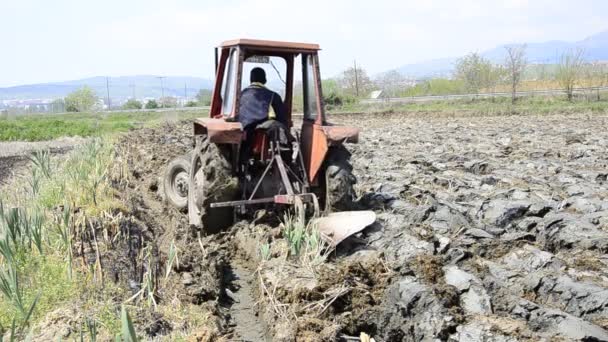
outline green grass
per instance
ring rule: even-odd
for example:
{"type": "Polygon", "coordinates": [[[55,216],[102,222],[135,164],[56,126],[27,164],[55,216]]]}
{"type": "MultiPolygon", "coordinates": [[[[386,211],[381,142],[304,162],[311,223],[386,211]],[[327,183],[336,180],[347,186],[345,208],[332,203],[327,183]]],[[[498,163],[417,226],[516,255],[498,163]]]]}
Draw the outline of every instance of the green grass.
{"type": "Polygon", "coordinates": [[[207,111],[176,111],[174,112],[148,112],[94,113],[58,114],[38,115],[29,115],[0,119],[0,141],[38,141],[49,140],[65,136],[79,136],[83,137],[96,136],[103,136],[109,134],[128,131],[129,129],[157,124],[166,120],[187,119],[207,115],[207,111]]]}
{"type": "Polygon", "coordinates": [[[331,110],[329,114],[362,113],[398,113],[428,115],[475,116],[525,115],[570,114],[590,113],[595,114],[608,114],[608,95],[600,101],[577,100],[573,102],[569,102],[564,99],[555,97],[535,97],[518,99],[513,105],[510,98],[480,99],[474,100],[432,101],[417,103],[383,103],[366,105],[358,104],[347,105],[331,110]]]}
{"type": "MultiPolygon", "coordinates": [[[[15,183],[12,188],[0,194],[0,335],[15,323],[20,336],[54,310],[65,305],[72,306],[85,302],[92,292],[96,292],[99,281],[93,281],[97,270],[94,266],[89,272],[73,269],[72,236],[82,236],[88,218],[97,217],[120,206],[110,185],[113,179],[113,150],[110,142],[100,139],[95,139],[70,153],[65,160],[53,161],[48,153],[41,152],[32,156],[32,167],[29,174],[22,183],[15,183]],[[78,208],[77,212],[70,208],[78,208]]],[[[107,315],[105,319],[109,328],[116,330],[114,321],[107,315]]],[[[98,307],[98,302],[91,306],[98,307]]]]}

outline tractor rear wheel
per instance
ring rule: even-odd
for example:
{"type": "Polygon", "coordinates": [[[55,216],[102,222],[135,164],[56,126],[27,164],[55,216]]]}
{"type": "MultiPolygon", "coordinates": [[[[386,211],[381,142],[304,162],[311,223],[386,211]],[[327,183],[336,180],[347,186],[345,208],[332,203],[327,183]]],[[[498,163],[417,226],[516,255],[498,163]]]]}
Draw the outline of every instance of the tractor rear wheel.
{"type": "Polygon", "coordinates": [[[205,135],[196,138],[196,145],[192,157],[188,197],[188,214],[190,224],[202,228],[204,233],[216,233],[233,224],[234,216],[233,208],[229,207],[219,208],[211,208],[210,205],[215,202],[228,201],[233,200],[238,192],[238,179],[232,175],[232,168],[228,153],[221,146],[210,142],[205,135]]]}
{"type": "Polygon", "coordinates": [[[328,212],[333,210],[338,211],[344,211],[353,210],[355,198],[354,184],[356,184],[356,177],[352,174],[353,168],[350,162],[351,153],[343,146],[339,146],[331,147],[328,152],[326,161],[322,170],[324,174],[322,179],[320,179],[322,189],[325,194],[320,194],[321,204],[323,209],[328,212]]]}
{"type": "Polygon", "coordinates": [[[187,208],[188,204],[188,196],[189,174],[191,167],[192,152],[190,152],[172,160],[168,165],[163,176],[163,190],[166,200],[172,205],[178,209],[183,210],[187,208]]]}

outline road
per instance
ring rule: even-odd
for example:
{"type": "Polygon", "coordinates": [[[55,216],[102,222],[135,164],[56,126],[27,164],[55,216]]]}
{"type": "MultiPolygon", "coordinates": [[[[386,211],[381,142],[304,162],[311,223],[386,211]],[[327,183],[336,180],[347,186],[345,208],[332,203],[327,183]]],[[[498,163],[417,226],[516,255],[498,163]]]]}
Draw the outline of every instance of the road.
{"type": "MultiPolygon", "coordinates": [[[[360,101],[361,104],[395,103],[411,103],[424,102],[441,101],[463,99],[476,99],[502,97],[511,97],[511,92],[496,92],[494,93],[462,94],[458,95],[434,95],[409,97],[393,98],[371,99],[365,99],[360,101]]],[[[566,95],[565,91],[560,89],[553,89],[549,90],[542,90],[519,92],[515,93],[517,97],[542,96],[547,96],[566,95]]],[[[581,94],[608,91],[608,87],[597,87],[595,88],[581,88],[573,90],[575,94],[581,94]]]]}

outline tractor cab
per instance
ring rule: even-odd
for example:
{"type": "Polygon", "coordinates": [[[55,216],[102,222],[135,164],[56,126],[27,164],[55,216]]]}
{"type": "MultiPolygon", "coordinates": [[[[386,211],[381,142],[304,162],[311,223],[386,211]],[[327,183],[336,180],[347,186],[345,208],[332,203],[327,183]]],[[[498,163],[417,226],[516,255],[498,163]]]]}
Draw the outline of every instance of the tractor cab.
{"type": "Polygon", "coordinates": [[[216,74],[209,117],[194,119],[194,148],[186,155],[176,158],[168,165],[163,182],[166,199],[180,209],[187,210],[190,224],[208,233],[216,232],[230,225],[234,220],[235,214],[247,215],[262,207],[276,212],[295,207],[295,214],[302,223],[306,217],[313,217],[317,228],[330,243],[335,244],[375,221],[375,213],[368,211],[330,212],[350,210],[355,206],[354,177],[349,153],[344,142],[357,142],[359,132],[357,128],[330,124],[327,120],[323,103],[318,53],[320,46],[313,44],[244,39],[225,41],[215,50],[216,74]],[[294,102],[302,105],[301,128],[294,127],[294,102]],[[249,79],[249,73],[255,68],[263,68],[263,84],[250,84],[258,70],[249,79]],[[260,94],[259,99],[271,94],[270,104],[266,100],[255,103],[254,109],[248,108],[247,101],[251,101],[251,94],[260,94]],[[261,87],[263,92],[251,93],[251,86],[261,87]],[[255,113],[256,121],[249,121],[250,113],[255,113]],[[271,105],[275,113],[275,118],[270,113],[271,105]],[[273,102],[275,96],[280,97],[280,101],[273,102]],[[329,217],[319,218],[322,212],[329,217]]]}
{"type": "MultiPolygon", "coordinates": [[[[346,142],[357,142],[359,130],[353,127],[335,126],[327,122],[323,101],[318,53],[320,47],[316,44],[284,42],[246,39],[238,39],[224,42],[215,50],[216,64],[216,77],[211,103],[210,118],[195,120],[195,131],[207,131],[212,142],[223,143],[239,143],[243,138],[243,128],[239,121],[239,114],[241,93],[249,84],[249,73],[253,67],[262,67],[268,76],[267,87],[281,96],[288,129],[293,127],[293,106],[295,98],[302,101],[302,125],[300,132],[302,151],[309,179],[313,182],[317,181],[317,176],[330,146],[346,142]],[[297,82],[298,93],[293,92],[297,82]]],[[[255,139],[254,152],[263,152],[267,149],[259,144],[265,139],[259,135],[255,139]]]]}

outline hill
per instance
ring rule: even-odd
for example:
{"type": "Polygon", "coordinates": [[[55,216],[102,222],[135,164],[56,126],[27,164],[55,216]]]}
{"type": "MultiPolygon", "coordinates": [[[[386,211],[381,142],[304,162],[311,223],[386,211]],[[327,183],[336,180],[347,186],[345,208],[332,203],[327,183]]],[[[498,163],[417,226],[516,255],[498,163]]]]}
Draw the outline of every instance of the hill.
{"type": "MultiPolygon", "coordinates": [[[[588,61],[603,61],[608,60],[608,31],[603,31],[577,42],[568,42],[556,40],[538,43],[527,43],[527,57],[530,63],[549,64],[554,64],[558,62],[562,53],[570,49],[582,48],[585,52],[585,59],[588,61]]],[[[402,74],[414,78],[422,78],[443,77],[451,75],[458,58],[445,58],[405,65],[395,69],[402,74]]],[[[506,56],[506,50],[504,48],[513,44],[506,44],[480,53],[485,57],[496,63],[502,63],[506,56]]]]}
{"type": "MultiPolygon", "coordinates": [[[[163,86],[161,89],[161,81],[157,76],[147,75],[140,75],[138,76],[131,76],[109,77],[109,84],[110,97],[113,99],[124,99],[132,97],[134,93],[136,98],[154,97],[155,98],[160,97],[163,92],[165,96],[178,96],[183,97],[186,92],[189,97],[194,95],[201,89],[211,89],[213,85],[212,80],[194,77],[174,76],[168,76],[162,80],[163,86]]],[[[104,98],[107,96],[106,77],[93,77],[85,79],[39,84],[23,85],[4,88],[0,88],[0,100],[13,99],[44,99],[65,97],[69,93],[80,87],[86,85],[92,88],[96,92],[98,96],[104,98]]]]}

